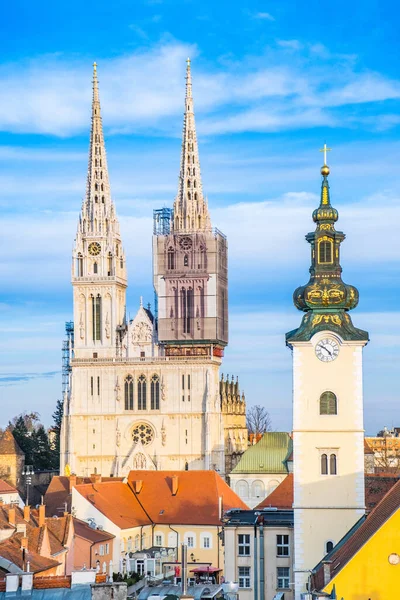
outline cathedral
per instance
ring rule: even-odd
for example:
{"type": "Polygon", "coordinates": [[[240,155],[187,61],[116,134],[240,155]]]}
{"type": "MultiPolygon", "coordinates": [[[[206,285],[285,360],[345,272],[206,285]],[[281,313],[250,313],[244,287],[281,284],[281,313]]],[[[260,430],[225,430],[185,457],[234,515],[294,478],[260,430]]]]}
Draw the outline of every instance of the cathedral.
{"type": "Polygon", "coordinates": [[[97,70],[94,64],[92,115],[86,195],[82,205],[73,252],[72,273],[74,326],[71,338],[68,383],[64,396],[64,413],[61,437],[61,471],[84,476],[93,473],[122,477],[132,469],[214,469],[223,476],[232,469],[247,446],[246,407],[244,395],[240,393],[238,381],[221,376],[220,371],[225,347],[228,342],[228,246],[226,236],[212,225],[207,201],[203,193],[194,114],[190,61],[188,59],[182,145],[178,191],[173,207],[154,211],[153,258],[153,278],[156,300],[154,313],[141,302],[134,320],[127,320],[126,300],[127,278],[126,258],[115,207],[111,194],[101,116],[97,70]]]}

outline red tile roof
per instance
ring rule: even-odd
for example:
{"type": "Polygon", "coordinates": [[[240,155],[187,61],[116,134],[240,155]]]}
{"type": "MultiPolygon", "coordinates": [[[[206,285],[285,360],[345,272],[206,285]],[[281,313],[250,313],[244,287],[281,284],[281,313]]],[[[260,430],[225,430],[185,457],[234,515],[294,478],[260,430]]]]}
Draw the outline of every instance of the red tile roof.
{"type": "Polygon", "coordinates": [[[220,524],[219,515],[219,497],[222,497],[223,511],[233,508],[249,509],[248,507],[215,471],[130,471],[127,482],[134,488],[133,482],[138,481],[143,482],[139,493],[135,494],[138,500],[142,504],[154,523],[163,524],[169,524],[216,525],[220,524]],[[172,479],[175,475],[177,477],[178,489],[175,496],[172,492],[172,479]]]}
{"type": "Polygon", "coordinates": [[[0,493],[2,494],[13,493],[17,493],[17,492],[16,488],[15,488],[2,479],[0,479],[0,493]]]}
{"type": "MultiPolygon", "coordinates": [[[[21,544],[22,534],[17,534],[12,537],[0,543],[0,557],[4,558],[23,570],[23,554],[21,550],[21,544]]],[[[41,556],[36,552],[28,548],[28,552],[26,554],[26,560],[30,562],[30,571],[34,573],[43,572],[58,566],[60,563],[54,560],[41,556]]]]}
{"type": "Polygon", "coordinates": [[[292,509],[293,504],[294,500],[293,487],[293,474],[289,473],[285,478],[275,489],[272,493],[263,500],[260,504],[256,506],[256,509],[267,507],[271,506],[283,509],[292,509]]]}
{"type": "Polygon", "coordinates": [[[150,524],[150,520],[139,503],[135,501],[133,494],[128,485],[120,481],[102,482],[94,484],[84,484],[76,486],[76,490],[96,508],[122,530],[143,525],[150,524]]]}
{"type": "Polygon", "coordinates": [[[84,521],[75,518],[73,519],[74,525],[74,529],[75,535],[82,538],[94,543],[105,541],[115,538],[114,535],[103,530],[93,529],[95,528],[91,527],[84,521]]]}
{"type": "MultiPolygon", "coordinates": [[[[400,481],[396,481],[398,482],[391,488],[380,502],[365,519],[364,516],[356,525],[333,549],[324,559],[329,560],[329,566],[331,575],[331,579],[342,569],[382,526],[400,507],[400,481]]],[[[324,586],[324,567],[322,563],[316,566],[316,571],[313,577],[313,585],[316,590],[321,590],[324,586]]]]}

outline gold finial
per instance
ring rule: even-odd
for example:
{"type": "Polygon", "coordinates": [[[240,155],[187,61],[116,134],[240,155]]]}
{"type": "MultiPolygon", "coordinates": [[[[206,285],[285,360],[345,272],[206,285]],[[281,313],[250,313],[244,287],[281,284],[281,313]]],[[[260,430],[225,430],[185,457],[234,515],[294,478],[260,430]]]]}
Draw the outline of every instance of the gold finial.
{"type": "Polygon", "coordinates": [[[325,176],[329,175],[330,170],[327,164],[327,152],[331,151],[332,149],[327,147],[326,143],[324,143],[324,147],[321,149],[319,149],[319,151],[324,153],[324,164],[321,169],[321,173],[324,177],[325,176]]]}
{"type": "Polygon", "coordinates": [[[97,68],[97,63],[95,62],[94,61],[93,66],[94,71],[96,74],[97,68]]]}
{"type": "Polygon", "coordinates": [[[191,59],[188,57],[186,61],[187,65],[188,70],[189,69],[191,65],[191,59]]]}

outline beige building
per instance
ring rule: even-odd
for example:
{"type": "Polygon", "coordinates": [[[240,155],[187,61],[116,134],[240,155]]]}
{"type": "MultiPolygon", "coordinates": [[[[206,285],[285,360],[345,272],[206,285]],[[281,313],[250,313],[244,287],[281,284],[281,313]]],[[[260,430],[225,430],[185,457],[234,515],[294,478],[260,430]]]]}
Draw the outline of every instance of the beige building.
{"type": "Polygon", "coordinates": [[[19,446],[10,430],[6,429],[0,436],[0,478],[4,479],[9,484],[19,489],[23,489],[22,473],[25,463],[25,455],[19,446]]]}
{"type": "Polygon", "coordinates": [[[224,519],[225,567],[225,580],[239,582],[239,594],[240,600],[273,600],[278,599],[293,600],[293,568],[294,546],[293,523],[293,510],[279,510],[272,507],[254,511],[232,510],[226,513],[224,519]]]}
{"type": "Polygon", "coordinates": [[[299,328],[287,334],[286,340],[293,357],[293,413],[294,537],[295,555],[294,566],[295,598],[299,600],[306,587],[310,572],[332,546],[336,544],[365,512],[364,482],[364,440],[362,351],[368,340],[368,333],[354,327],[348,312],[358,304],[358,291],[353,286],[343,283],[341,278],[340,247],[345,235],[334,228],[339,215],[330,202],[328,178],[329,169],[325,163],[321,170],[323,176],[320,205],[312,215],[317,229],[305,237],[311,245],[311,281],[294,292],[294,304],[306,313],[299,328]]]}
{"type": "Polygon", "coordinates": [[[173,210],[163,209],[154,213],[153,259],[156,306],[155,314],[141,304],[134,320],[127,321],[126,296],[127,281],[126,260],[115,208],[111,195],[101,117],[96,65],[94,69],[92,118],[87,189],[80,216],[73,254],[72,275],[74,310],[73,335],[69,336],[69,357],[66,369],[68,384],[65,391],[61,446],[61,471],[86,476],[95,473],[117,476],[126,475],[132,469],[214,469],[223,475],[232,461],[230,455],[239,455],[247,446],[247,432],[245,428],[244,400],[234,398],[228,407],[228,399],[220,393],[220,369],[224,348],[228,341],[227,278],[227,240],[221,232],[212,228],[207,203],[203,195],[194,114],[190,65],[188,61],[181,163],[178,192],[173,210]]]}

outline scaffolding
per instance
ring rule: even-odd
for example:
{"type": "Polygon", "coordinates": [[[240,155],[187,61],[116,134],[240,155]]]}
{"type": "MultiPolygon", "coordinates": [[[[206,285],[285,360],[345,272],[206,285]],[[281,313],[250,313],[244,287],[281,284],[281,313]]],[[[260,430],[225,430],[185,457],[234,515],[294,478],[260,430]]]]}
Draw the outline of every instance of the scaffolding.
{"type": "Polygon", "coordinates": [[[63,341],[62,348],[62,398],[64,399],[66,393],[69,389],[69,383],[71,368],[71,360],[73,355],[74,341],[74,324],[71,320],[65,324],[66,339],[63,341]]]}
{"type": "Polygon", "coordinates": [[[169,235],[171,230],[171,224],[173,216],[173,210],[164,206],[163,208],[153,210],[153,232],[155,236],[162,235],[169,235]]]}

